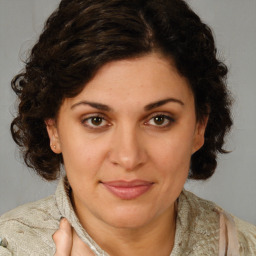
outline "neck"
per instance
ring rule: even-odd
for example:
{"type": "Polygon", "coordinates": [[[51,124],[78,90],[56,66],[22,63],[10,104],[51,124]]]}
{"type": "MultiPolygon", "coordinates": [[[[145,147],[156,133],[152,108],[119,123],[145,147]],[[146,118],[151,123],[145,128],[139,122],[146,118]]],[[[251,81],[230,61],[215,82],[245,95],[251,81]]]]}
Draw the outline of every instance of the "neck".
{"type": "Polygon", "coordinates": [[[79,219],[82,225],[98,245],[111,256],[126,256],[131,255],[142,256],[146,255],[149,256],[153,255],[166,256],[170,256],[174,243],[176,223],[176,215],[175,206],[173,205],[159,216],[143,226],[136,228],[117,228],[109,225],[102,221],[90,219],[90,221],[85,221],[89,219],[89,218],[79,214],[79,211],[76,211],[79,219]]]}
{"type": "Polygon", "coordinates": [[[98,242],[102,244],[102,248],[108,252],[112,256],[126,256],[131,255],[142,256],[146,255],[149,256],[153,256],[157,255],[162,256],[170,256],[174,244],[175,232],[175,215],[173,211],[173,213],[169,212],[164,214],[167,216],[162,216],[150,223],[142,227],[130,230],[131,229],[125,229],[109,230],[109,236],[106,236],[111,239],[104,239],[98,242]]]}

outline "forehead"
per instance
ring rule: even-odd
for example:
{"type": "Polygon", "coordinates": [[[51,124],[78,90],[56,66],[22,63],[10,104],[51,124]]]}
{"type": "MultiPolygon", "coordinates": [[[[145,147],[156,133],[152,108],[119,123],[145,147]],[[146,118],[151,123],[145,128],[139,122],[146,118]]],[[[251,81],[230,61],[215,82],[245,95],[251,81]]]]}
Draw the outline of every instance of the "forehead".
{"type": "Polygon", "coordinates": [[[142,57],[115,61],[105,64],[88,83],[86,83],[82,92],[75,97],[67,100],[69,104],[73,104],[78,101],[86,99],[108,104],[118,102],[133,104],[138,101],[146,104],[151,101],[160,100],[167,97],[176,97],[183,101],[188,101],[193,95],[188,82],[186,78],[180,75],[171,60],[154,53],[142,57]]]}

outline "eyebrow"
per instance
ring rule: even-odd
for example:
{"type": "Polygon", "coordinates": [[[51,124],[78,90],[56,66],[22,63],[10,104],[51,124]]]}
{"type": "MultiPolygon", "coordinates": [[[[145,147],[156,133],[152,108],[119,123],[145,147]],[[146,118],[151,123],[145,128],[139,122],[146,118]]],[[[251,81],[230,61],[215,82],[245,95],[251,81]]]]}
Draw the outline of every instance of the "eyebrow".
{"type": "MultiPolygon", "coordinates": [[[[71,110],[72,109],[78,106],[83,105],[88,105],[94,108],[99,110],[108,112],[113,111],[113,109],[107,105],[99,103],[87,101],[81,101],[77,103],[76,103],[71,106],[71,110]]],[[[149,104],[144,107],[145,112],[146,111],[149,111],[153,109],[161,106],[170,102],[177,103],[183,106],[184,106],[184,104],[181,100],[173,98],[169,98],[161,100],[149,104]]]]}
{"type": "Polygon", "coordinates": [[[181,100],[174,98],[169,98],[161,100],[160,100],[149,104],[144,107],[145,112],[146,111],[149,111],[153,109],[161,106],[165,104],[170,102],[177,103],[183,106],[184,106],[184,102],[181,101],[181,100]]]}
{"type": "Polygon", "coordinates": [[[99,110],[109,112],[113,110],[107,105],[99,103],[86,101],[79,101],[81,102],[76,103],[71,106],[71,110],[72,109],[80,105],[88,105],[99,110]]]}

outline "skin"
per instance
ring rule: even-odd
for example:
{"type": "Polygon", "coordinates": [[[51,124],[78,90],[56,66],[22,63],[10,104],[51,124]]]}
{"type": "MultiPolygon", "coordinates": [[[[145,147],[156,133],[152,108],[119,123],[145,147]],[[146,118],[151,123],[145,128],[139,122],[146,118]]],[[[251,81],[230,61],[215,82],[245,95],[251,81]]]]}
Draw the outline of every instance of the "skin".
{"type": "Polygon", "coordinates": [[[173,63],[159,54],[153,53],[143,57],[106,63],[97,73],[92,80],[88,82],[81,93],[75,97],[64,100],[56,120],[51,119],[46,121],[47,127],[52,149],[56,153],[62,153],[67,176],[73,191],[72,198],[75,211],[82,225],[98,244],[111,255],[144,255],[170,255],[173,246],[175,233],[175,202],[181,192],[188,175],[191,155],[203,145],[207,118],[201,122],[197,122],[195,111],[194,97],[187,80],[178,73],[173,63]],[[153,183],[149,190],[134,199],[129,200],[121,199],[109,191],[103,184],[110,181],[117,180],[131,181],[137,179],[153,183]]]}
{"type": "Polygon", "coordinates": [[[56,256],[94,256],[94,254],[84,242],[80,239],[76,233],[71,227],[67,220],[63,218],[60,222],[60,226],[58,230],[54,233],[53,238],[54,241],[56,246],[56,253],[53,255],[56,256]]]}

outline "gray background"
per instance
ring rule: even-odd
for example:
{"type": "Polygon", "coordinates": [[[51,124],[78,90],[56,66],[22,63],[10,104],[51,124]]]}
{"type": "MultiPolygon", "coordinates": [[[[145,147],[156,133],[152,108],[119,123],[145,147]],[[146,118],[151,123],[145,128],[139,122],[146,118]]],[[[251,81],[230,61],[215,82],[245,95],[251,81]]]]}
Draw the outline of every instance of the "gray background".
{"type": "MultiPolygon", "coordinates": [[[[189,181],[185,186],[200,196],[214,201],[227,210],[237,216],[252,223],[256,224],[256,152],[255,148],[256,142],[256,75],[256,0],[187,0],[203,20],[213,28],[219,51],[219,56],[224,59],[230,69],[228,83],[236,101],[233,108],[234,128],[228,139],[226,148],[233,151],[229,155],[219,156],[219,164],[216,173],[209,181],[201,182],[195,182],[189,181]]],[[[10,88],[10,82],[13,76],[23,67],[22,60],[26,59],[27,54],[40,32],[44,21],[57,5],[60,0],[0,0],[0,87],[1,91],[0,98],[0,214],[26,202],[33,201],[53,193],[57,183],[47,183],[43,181],[24,166],[15,145],[10,136],[9,125],[15,112],[14,104],[16,99],[10,88]]]]}

